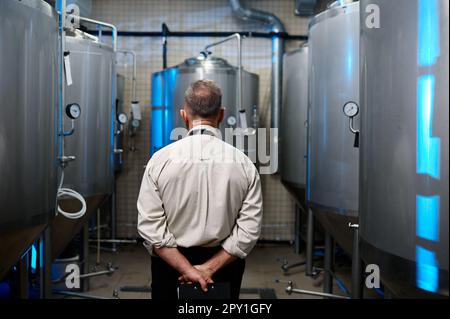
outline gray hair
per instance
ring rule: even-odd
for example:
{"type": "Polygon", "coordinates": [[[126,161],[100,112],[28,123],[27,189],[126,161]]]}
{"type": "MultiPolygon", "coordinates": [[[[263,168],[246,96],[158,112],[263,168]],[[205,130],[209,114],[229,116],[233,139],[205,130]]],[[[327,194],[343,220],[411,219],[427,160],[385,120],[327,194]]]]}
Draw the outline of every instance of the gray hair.
{"type": "Polygon", "coordinates": [[[184,99],[186,104],[190,110],[191,115],[196,116],[203,118],[209,118],[213,117],[217,115],[221,107],[222,93],[219,87],[215,83],[214,81],[208,80],[198,80],[190,85],[188,89],[186,90],[184,99]]]}

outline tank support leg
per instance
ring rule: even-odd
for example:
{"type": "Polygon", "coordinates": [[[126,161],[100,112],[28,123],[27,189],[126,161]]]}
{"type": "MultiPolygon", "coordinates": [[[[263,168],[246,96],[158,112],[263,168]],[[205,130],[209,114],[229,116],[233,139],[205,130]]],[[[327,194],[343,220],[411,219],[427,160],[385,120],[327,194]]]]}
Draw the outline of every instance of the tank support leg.
{"type": "Polygon", "coordinates": [[[51,241],[51,226],[48,226],[44,231],[40,238],[39,249],[40,256],[39,257],[40,295],[40,299],[48,299],[52,298],[51,275],[52,256],[51,241]]]}
{"type": "MultiPolygon", "coordinates": [[[[112,240],[116,240],[117,224],[117,208],[116,203],[117,205],[116,192],[116,182],[114,177],[114,183],[113,181],[114,186],[113,193],[111,197],[111,238],[112,240]]],[[[116,246],[116,242],[112,241],[112,251],[116,253],[117,248],[116,246]]]]}
{"type": "Polygon", "coordinates": [[[13,278],[12,287],[12,294],[13,298],[24,299],[28,299],[29,297],[28,289],[29,281],[28,270],[29,272],[28,261],[28,257],[31,252],[28,252],[19,260],[16,266],[17,270],[13,278]]]}
{"type": "Polygon", "coordinates": [[[351,290],[351,295],[352,299],[362,299],[362,263],[360,258],[359,235],[359,225],[349,223],[349,227],[353,229],[353,236],[352,267],[351,290]]]}
{"type": "MultiPolygon", "coordinates": [[[[84,274],[89,273],[90,268],[89,265],[89,222],[83,227],[82,232],[82,245],[81,249],[82,273],[84,274]]],[[[84,291],[89,291],[89,278],[84,278],[81,282],[81,291],[86,292],[84,291]]]]}
{"type": "Polygon", "coordinates": [[[300,254],[301,248],[301,240],[302,242],[301,235],[301,222],[300,209],[297,204],[294,205],[295,213],[295,233],[294,250],[297,255],[300,254]]]}
{"type": "Polygon", "coordinates": [[[324,266],[324,270],[323,293],[333,294],[333,288],[334,256],[334,242],[332,237],[330,233],[326,232],[325,237],[325,247],[324,266]]]}
{"type": "Polygon", "coordinates": [[[311,276],[313,275],[313,271],[314,239],[314,216],[313,212],[311,208],[308,208],[307,234],[306,253],[306,270],[305,272],[307,276],[311,276]]]}

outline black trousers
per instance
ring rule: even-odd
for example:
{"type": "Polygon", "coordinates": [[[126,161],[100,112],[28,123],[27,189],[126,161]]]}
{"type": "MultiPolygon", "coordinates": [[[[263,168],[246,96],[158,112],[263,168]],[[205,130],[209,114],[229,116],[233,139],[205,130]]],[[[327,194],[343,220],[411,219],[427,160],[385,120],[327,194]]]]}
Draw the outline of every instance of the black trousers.
{"type": "MultiPolygon", "coordinates": [[[[177,290],[179,283],[178,278],[181,275],[161,258],[152,256],[151,260],[152,282],[151,286],[152,290],[152,299],[177,299],[177,290]]],[[[212,279],[215,283],[222,282],[228,282],[230,285],[231,299],[238,299],[243,275],[245,267],[245,259],[237,259],[215,273],[212,279]]],[[[192,265],[198,265],[204,263],[219,251],[222,247],[194,247],[188,248],[178,247],[179,251],[187,258],[192,265]]]]}

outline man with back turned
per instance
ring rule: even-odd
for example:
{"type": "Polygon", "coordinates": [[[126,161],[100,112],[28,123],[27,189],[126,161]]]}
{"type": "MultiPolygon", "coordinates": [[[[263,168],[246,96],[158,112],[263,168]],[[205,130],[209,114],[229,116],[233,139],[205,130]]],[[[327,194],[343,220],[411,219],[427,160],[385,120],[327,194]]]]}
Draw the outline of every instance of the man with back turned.
{"type": "Polygon", "coordinates": [[[198,283],[205,292],[209,289],[207,283],[226,282],[230,284],[231,298],[238,299],[245,264],[244,260],[253,248],[260,234],[262,214],[262,198],[259,174],[251,161],[246,155],[229,144],[222,141],[218,127],[224,116],[224,109],[221,104],[222,93],[213,81],[201,80],[192,84],[185,93],[185,102],[180,114],[189,131],[186,137],[165,147],[154,154],[148,163],[143,179],[138,200],[138,231],[144,239],[144,244],[151,254],[152,282],[152,299],[177,299],[177,285],[184,283],[198,283]]]}

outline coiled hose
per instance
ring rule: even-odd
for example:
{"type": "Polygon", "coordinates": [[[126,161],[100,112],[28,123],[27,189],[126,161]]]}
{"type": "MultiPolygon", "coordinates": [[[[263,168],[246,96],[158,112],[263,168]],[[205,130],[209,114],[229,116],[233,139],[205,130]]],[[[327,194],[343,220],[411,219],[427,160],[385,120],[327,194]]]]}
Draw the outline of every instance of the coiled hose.
{"type": "Polygon", "coordinates": [[[82,206],[80,210],[79,211],[74,213],[70,213],[65,211],[60,208],[59,203],[58,206],[58,212],[64,216],[69,219],[78,219],[84,216],[86,212],[86,208],[87,208],[86,202],[82,195],[74,190],[68,188],[64,188],[62,187],[64,179],[64,170],[62,170],[61,176],[61,180],[58,189],[57,194],[57,198],[58,200],[63,197],[70,197],[76,199],[80,202],[82,206]]]}

